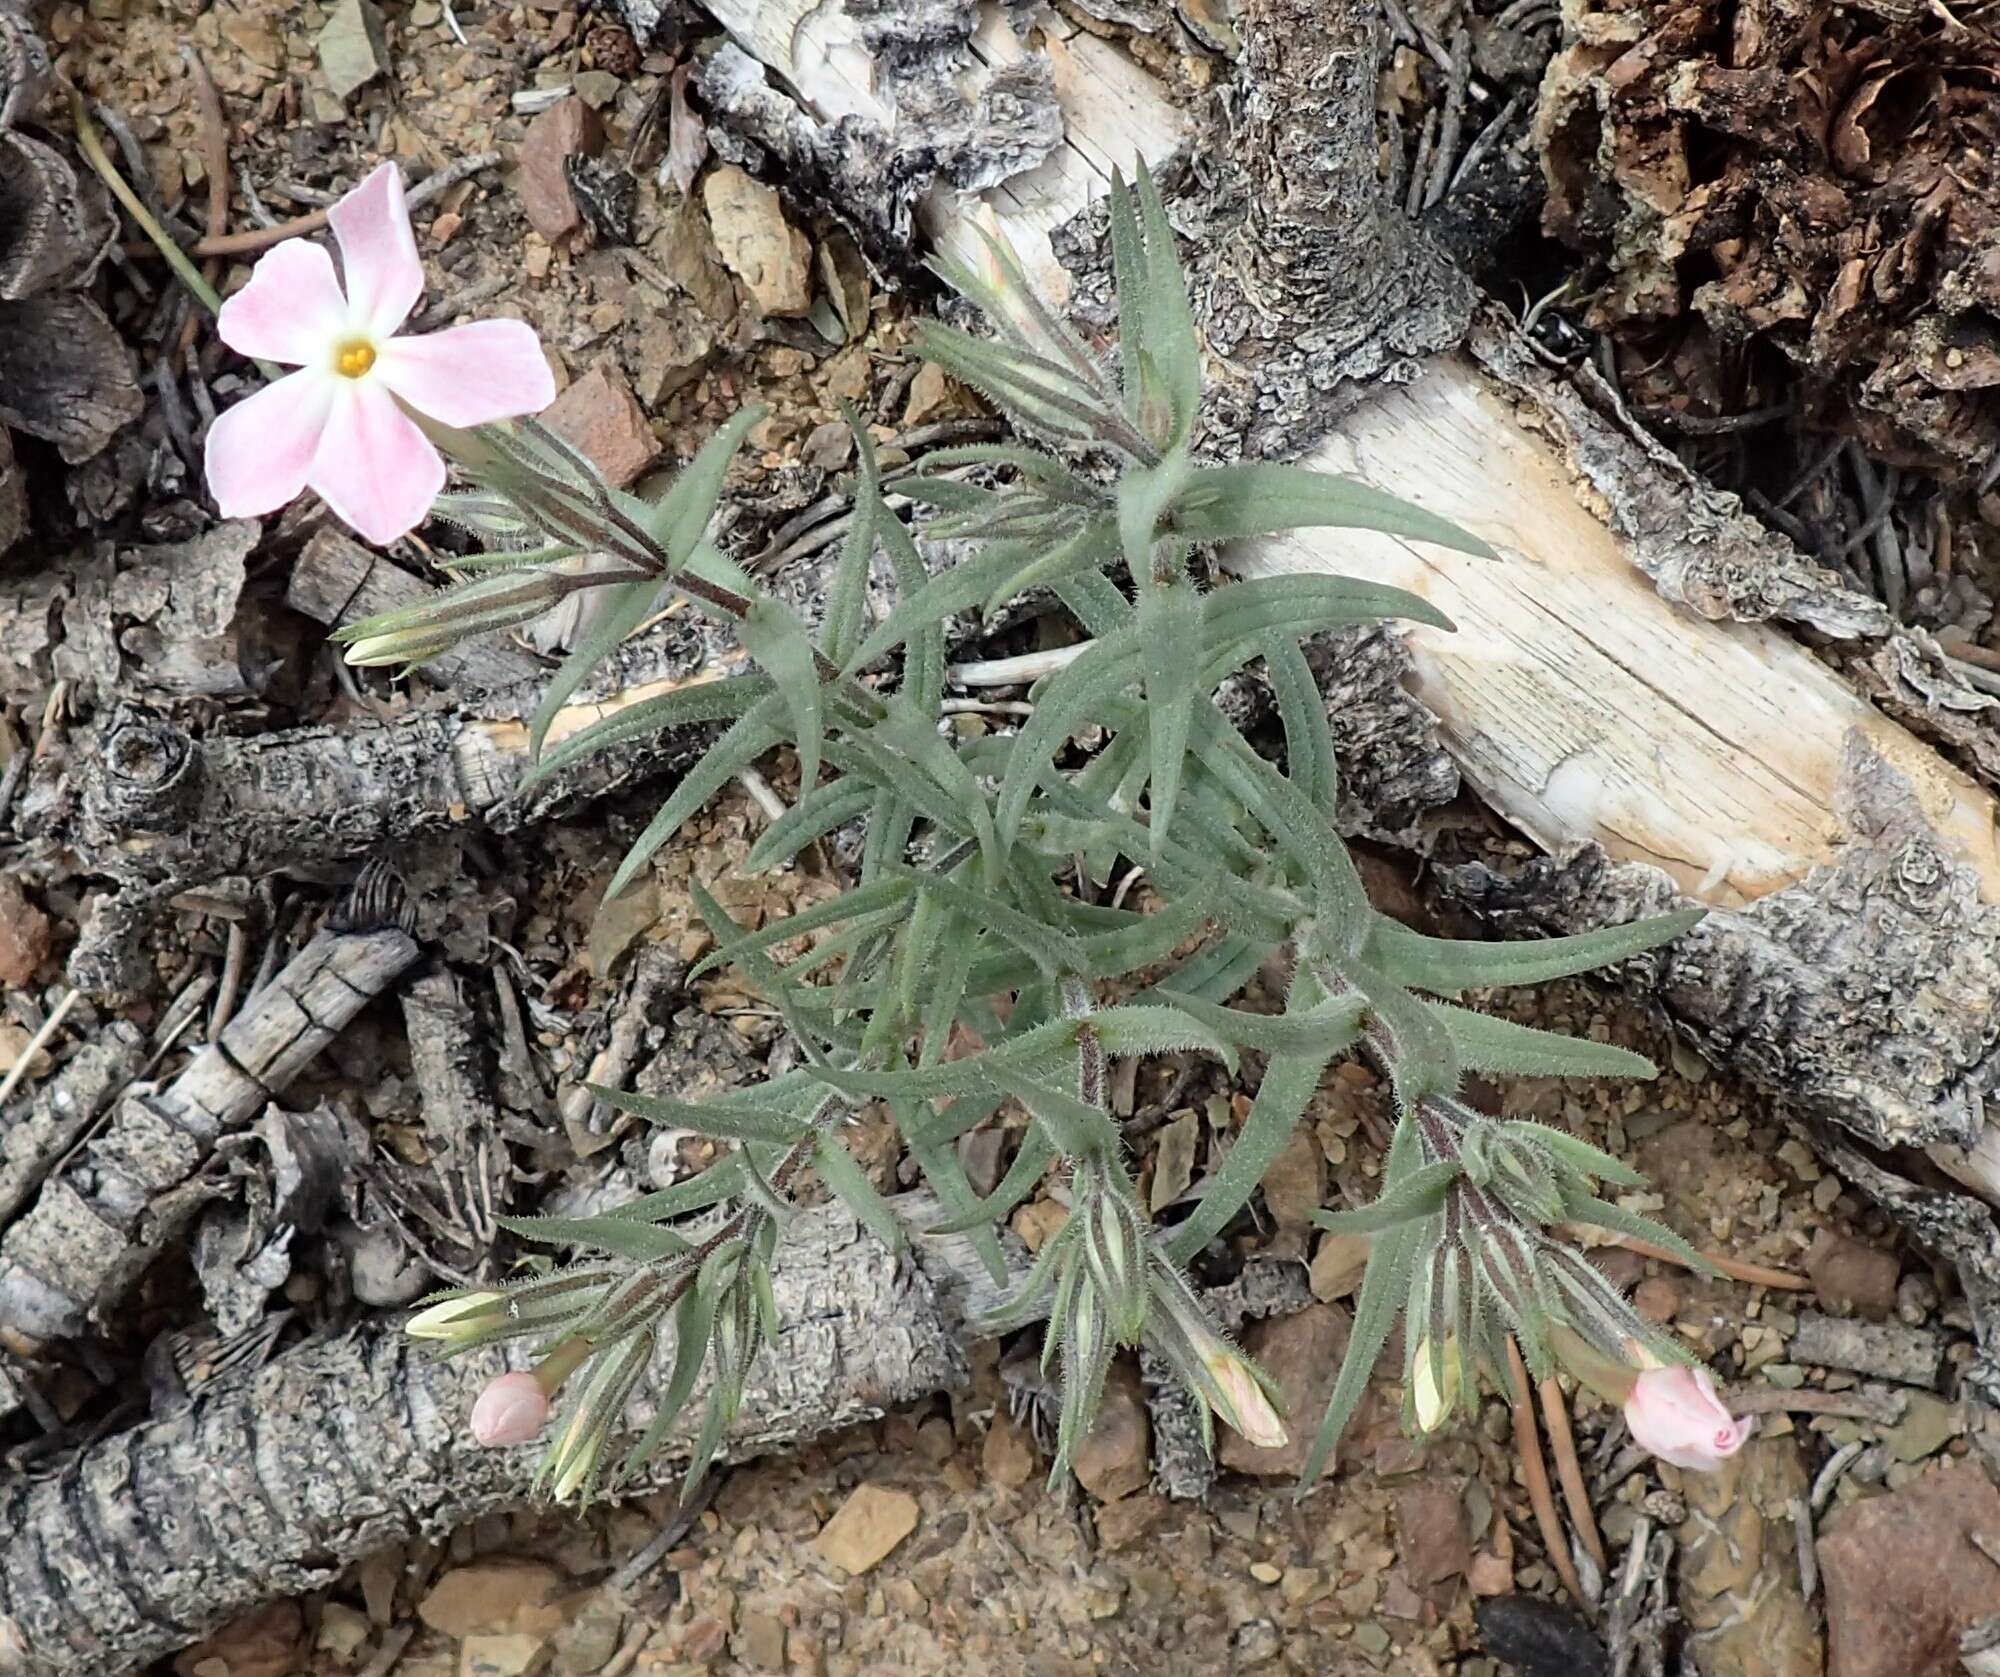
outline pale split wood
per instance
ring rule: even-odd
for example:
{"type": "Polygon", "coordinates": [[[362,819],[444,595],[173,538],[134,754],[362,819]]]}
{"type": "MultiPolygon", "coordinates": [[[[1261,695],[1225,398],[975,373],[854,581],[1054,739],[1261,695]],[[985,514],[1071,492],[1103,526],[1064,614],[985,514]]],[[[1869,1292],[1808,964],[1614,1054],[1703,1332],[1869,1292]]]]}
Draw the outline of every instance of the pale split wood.
{"type": "MultiPolygon", "coordinates": [[[[998,67],[1039,52],[1051,65],[1056,91],[1068,120],[1065,141],[1042,164],[971,200],[940,183],[919,204],[918,224],[936,247],[970,262],[979,256],[978,225],[1007,236],[1033,276],[1056,302],[1067,301],[1069,278],[1051,249],[1051,233],[1108,190],[1114,167],[1130,174],[1137,159],[1158,164],[1180,147],[1190,130],[1185,116],[1166,97],[1158,81],[1112,44],[1051,13],[1039,14],[1032,49],[1016,37],[1002,7],[984,4],[972,49],[983,63],[998,67]]],[[[899,117],[860,35],[859,25],[836,0],[714,0],[706,8],[746,52],[783,77],[823,123],[857,115],[895,131],[899,117]]]]}
{"type": "MultiPolygon", "coordinates": [[[[1312,530],[1239,545],[1225,561],[1241,577],[1316,571],[1354,574],[1419,593],[1461,625],[1455,634],[1417,626],[1408,633],[1416,692],[1440,720],[1443,743],[1480,797],[1552,854],[1582,843],[1662,870],[1694,901],[1738,909],[1798,881],[1833,858],[1846,838],[1836,814],[1836,786],[1851,739],[1862,738],[1910,783],[1943,844],[1975,873],[1984,901],[2000,903],[2000,810],[1986,791],[1775,627],[1707,620],[1664,599],[1556,444],[1523,425],[1511,394],[1463,354],[1436,358],[1412,384],[1382,387],[1350,413],[1304,462],[1405,497],[1486,537],[1502,554],[1496,562],[1356,530],[1312,530]]],[[[919,223],[941,248],[963,251],[978,224],[1006,233],[1053,298],[1070,292],[1047,235],[1104,193],[1112,167],[1165,161],[1189,134],[1164,86],[1112,44],[1041,15],[1041,31],[1025,48],[989,6],[975,47],[993,63],[1032,49],[1049,58],[1068,129],[1065,144],[1041,166],[971,201],[939,189],[923,204],[919,223]]],[[[859,113],[894,125],[856,26],[839,0],[714,0],[711,9],[745,50],[781,75],[821,120],[859,113]]],[[[1931,1147],[1931,1158],[1957,1179],[2000,1204],[2000,1138],[1990,1124],[1974,1148],[1931,1147]]]]}

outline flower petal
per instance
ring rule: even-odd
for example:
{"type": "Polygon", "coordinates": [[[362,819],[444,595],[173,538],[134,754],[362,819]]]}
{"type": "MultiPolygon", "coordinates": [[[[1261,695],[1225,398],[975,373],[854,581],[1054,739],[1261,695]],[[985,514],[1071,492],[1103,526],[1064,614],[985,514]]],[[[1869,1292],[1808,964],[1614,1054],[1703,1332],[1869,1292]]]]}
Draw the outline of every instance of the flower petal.
{"type": "Polygon", "coordinates": [[[374,378],[332,380],[338,387],[307,480],[342,520],[366,539],[379,545],[395,540],[423,521],[446,480],[445,466],[436,449],[397,404],[386,387],[374,378]]]}
{"type": "Polygon", "coordinates": [[[245,356],[296,365],[331,365],[332,354],[348,324],[348,304],[342,294],[328,250],[308,239],[292,238],[278,244],[258,261],[246,286],[223,302],[218,317],[218,332],[226,344],[245,356]]]}
{"type": "Polygon", "coordinates": [[[350,324],[377,341],[388,338],[402,325],[424,290],[424,275],[406,210],[402,178],[395,163],[384,163],[329,209],[329,220],[341,250],[350,324]]]}
{"type": "Polygon", "coordinates": [[[297,496],[304,487],[316,457],[337,393],[338,376],[321,367],[310,367],[278,380],[219,414],[210,427],[205,444],[205,476],[223,517],[249,517],[271,512],[297,496]]]}
{"type": "Polygon", "coordinates": [[[539,411],[555,400],[554,380],[533,329],[518,320],[497,319],[467,324],[424,335],[398,338],[380,345],[374,373],[407,405],[446,425],[463,428],[539,411]]]}

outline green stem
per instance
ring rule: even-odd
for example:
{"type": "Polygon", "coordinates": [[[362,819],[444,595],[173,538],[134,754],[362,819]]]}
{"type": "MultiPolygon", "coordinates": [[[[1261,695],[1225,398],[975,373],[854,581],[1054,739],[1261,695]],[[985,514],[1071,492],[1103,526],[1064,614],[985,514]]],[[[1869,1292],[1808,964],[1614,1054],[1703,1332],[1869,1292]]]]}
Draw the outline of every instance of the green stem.
{"type": "Polygon", "coordinates": [[[219,313],[222,299],[189,256],[165,231],[119,172],[109,156],[81,96],[72,88],[68,92],[79,148],[106,186],[191,292],[212,314],[219,313]]]}

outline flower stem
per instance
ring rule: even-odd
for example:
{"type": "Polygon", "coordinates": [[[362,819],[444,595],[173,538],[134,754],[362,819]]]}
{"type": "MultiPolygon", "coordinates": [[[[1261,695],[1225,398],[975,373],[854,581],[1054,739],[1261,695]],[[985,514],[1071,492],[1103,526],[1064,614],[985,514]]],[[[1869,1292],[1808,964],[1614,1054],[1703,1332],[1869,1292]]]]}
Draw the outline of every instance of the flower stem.
{"type": "Polygon", "coordinates": [[[212,314],[219,313],[222,299],[196,265],[151,214],[112,161],[79,93],[73,88],[67,88],[79,148],[106,186],[191,292],[212,314]]]}

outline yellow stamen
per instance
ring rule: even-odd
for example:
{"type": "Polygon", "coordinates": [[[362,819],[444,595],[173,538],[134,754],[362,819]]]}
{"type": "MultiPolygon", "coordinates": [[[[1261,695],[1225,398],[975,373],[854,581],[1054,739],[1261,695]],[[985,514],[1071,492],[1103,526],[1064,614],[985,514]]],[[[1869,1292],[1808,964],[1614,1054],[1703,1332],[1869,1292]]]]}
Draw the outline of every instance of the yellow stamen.
{"type": "Polygon", "coordinates": [[[338,351],[335,364],[337,372],[346,377],[357,379],[368,373],[377,359],[377,353],[373,345],[366,341],[356,341],[345,345],[338,351]]]}

